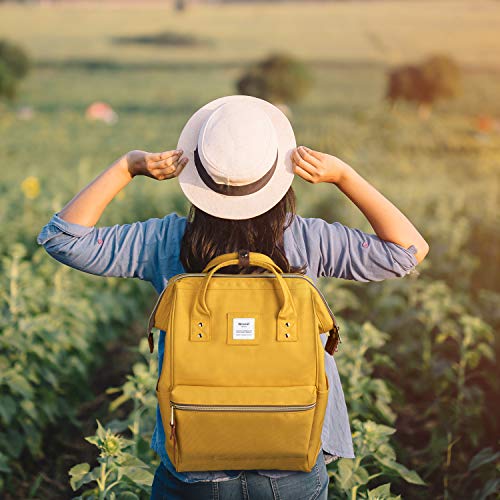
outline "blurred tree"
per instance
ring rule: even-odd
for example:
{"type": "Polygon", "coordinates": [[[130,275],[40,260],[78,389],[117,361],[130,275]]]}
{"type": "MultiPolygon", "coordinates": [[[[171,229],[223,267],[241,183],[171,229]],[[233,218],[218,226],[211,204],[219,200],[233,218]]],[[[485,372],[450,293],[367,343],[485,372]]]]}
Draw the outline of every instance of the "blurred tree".
{"type": "Polygon", "coordinates": [[[5,63],[0,59],[0,97],[4,96],[11,101],[15,96],[16,80],[13,75],[11,71],[5,63]]]}
{"type": "Polygon", "coordinates": [[[10,68],[15,78],[23,78],[27,73],[30,66],[30,62],[27,54],[23,48],[13,43],[6,40],[0,40],[0,59],[10,68]]]}
{"type": "Polygon", "coordinates": [[[390,71],[386,97],[393,103],[398,100],[412,101],[418,103],[419,116],[424,119],[429,117],[434,101],[455,97],[460,91],[460,70],[456,62],[447,55],[434,55],[418,65],[407,65],[398,67],[390,71]]]}
{"type": "Polygon", "coordinates": [[[250,67],[238,80],[236,84],[237,88],[239,94],[250,95],[269,101],[276,105],[285,105],[290,103],[299,101],[310,89],[312,82],[312,78],[306,66],[296,59],[291,56],[284,54],[274,54],[250,67]]]}
{"type": "Polygon", "coordinates": [[[176,11],[184,11],[186,8],[186,4],[185,0],[175,0],[174,6],[176,11]]]}
{"type": "Polygon", "coordinates": [[[30,66],[30,60],[24,49],[17,45],[6,40],[0,40],[0,97],[5,97],[10,100],[15,98],[18,82],[28,73],[30,66]]]}

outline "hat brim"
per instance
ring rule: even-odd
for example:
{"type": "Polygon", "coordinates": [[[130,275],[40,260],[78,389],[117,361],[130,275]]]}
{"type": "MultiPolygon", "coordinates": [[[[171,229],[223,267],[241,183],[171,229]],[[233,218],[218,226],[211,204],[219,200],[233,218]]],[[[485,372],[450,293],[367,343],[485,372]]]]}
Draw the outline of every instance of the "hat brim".
{"type": "Polygon", "coordinates": [[[202,210],[217,217],[229,219],[245,219],[255,217],[269,210],[283,198],[292,183],[294,176],[291,154],[296,145],[296,139],[291,125],[288,119],[280,109],[265,100],[251,96],[241,95],[232,95],[218,98],[208,103],[196,111],[189,119],[183,128],[179,137],[177,148],[183,150],[183,156],[189,159],[188,163],[181,171],[177,177],[182,191],[191,203],[202,210]],[[229,101],[247,101],[252,99],[269,117],[275,128],[278,142],[278,156],[276,169],[270,180],[258,191],[249,195],[235,196],[230,196],[218,193],[209,188],[199,176],[194,161],[194,151],[197,145],[200,128],[211,113],[221,105],[229,101]]]}

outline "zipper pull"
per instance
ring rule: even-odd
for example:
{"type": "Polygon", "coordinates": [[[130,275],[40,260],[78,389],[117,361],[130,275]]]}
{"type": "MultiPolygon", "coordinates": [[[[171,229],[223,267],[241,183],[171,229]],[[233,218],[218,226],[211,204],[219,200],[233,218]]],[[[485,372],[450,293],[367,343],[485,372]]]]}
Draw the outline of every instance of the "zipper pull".
{"type": "Polygon", "coordinates": [[[174,417],[174,408],[172,404],[171,407],[171,411],[170,426],[171,430],[169,439],[174,441],[173,442],[174,452],[175,454],[176,440],[175,426],[174,417]]]}
{"type": "Polygon", "coordinates": [[[151,353],[153,353],[154,349],[154,340],[152,331],[150,328],[148,336],[148,341],[150,352],[151,353]]]}
{"type": "Polygon", "coordinates": [[[333,353],[338,351],[338,345],[341,341],[339,333],[339,329],[340,329],[338,325],[334,324],[334,326],[329,332],[329,336],[325,345],[325,350],[331,355],[333,355],[333,353]]]}

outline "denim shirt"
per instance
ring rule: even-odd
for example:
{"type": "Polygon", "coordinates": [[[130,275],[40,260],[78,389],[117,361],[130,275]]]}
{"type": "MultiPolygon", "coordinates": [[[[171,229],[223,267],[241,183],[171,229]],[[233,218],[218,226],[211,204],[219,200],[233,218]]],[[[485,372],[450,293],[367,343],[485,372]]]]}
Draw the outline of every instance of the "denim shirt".
{"type": "MultiPolygon", "coordinates": [[[[186,272],[179,259],[180,245],[188,219],[173,212],[162,218],[152,218],[127,224],[105,227],[85,226],[63,220],[56,212],[38,235],[37,240],[53,258],[64,264],[81,271],[99,276],[133,278],[149,281],[160,294],[172,276],[186,272]]],[[[366,233],[358,229],[348,227],[338,222],[329,223],[319,218],[305,218],[295,214],[292,224],[284,230],[284,246],[286,255],[291,265],[296,266],[307,264],[306,274],[316,283],[318,277],[334,277],[365,282],[378,281],[406,276],[417,264],[415,254],[417,250],[413,244],[407,249],[398,244],[380,239],[377,235],[366,233]]],[[[326,464],[338,457],[355,458],[349,421],[344,395],[334,357],[324,351],[325,359],[325,369],[329,384],[329,394],[321,439],[326,464]]],[[[238,477],[242,471],[209,471],[177,472],[170,461],[165,448],[165,434],[158,404],[155,427],[150,446],[157,453],[168,470],[176,477],[185,482],[210,481],[223,481],[238,477]]],[[[303,473],[298,471],[258,470],[259,474],[274,478],[303,473]]],[[[159,375],[162,368],[166,332],[160,330],[158,345],[159,375]]],[[[327,334],[319,335],[325,346],[327,334]]]]}

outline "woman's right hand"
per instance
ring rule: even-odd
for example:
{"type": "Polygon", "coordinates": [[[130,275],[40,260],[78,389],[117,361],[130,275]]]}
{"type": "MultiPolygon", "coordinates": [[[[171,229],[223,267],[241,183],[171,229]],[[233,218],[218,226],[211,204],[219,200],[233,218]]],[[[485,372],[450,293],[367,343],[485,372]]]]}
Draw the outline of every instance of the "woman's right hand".
{"type": "Polygon", "coordinates": [[[187,157],[181,158],[183,150],[171,150],[158,153],[151,153],[140,150],[133,150],[124,155],[124,161],[127,167],[129,173],[133,178],[137,175],[144,175],[159,180],[163,180],[178,176],[188,161],[187,157]]]}

